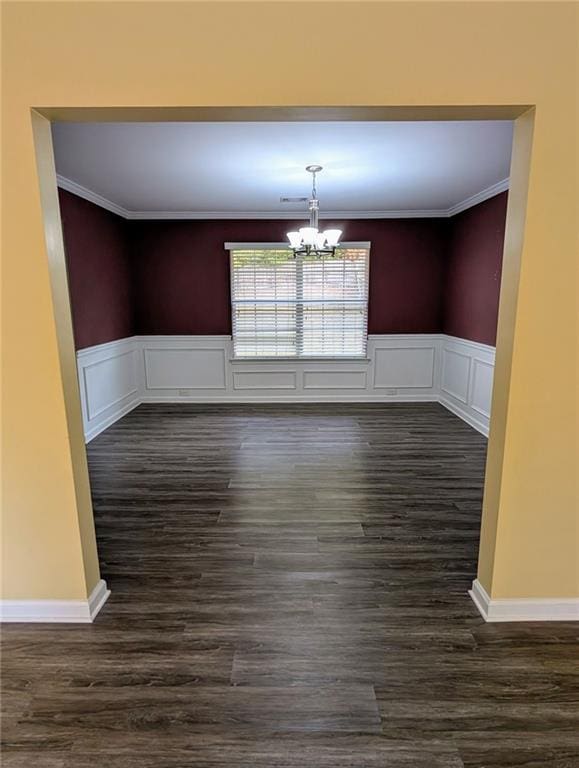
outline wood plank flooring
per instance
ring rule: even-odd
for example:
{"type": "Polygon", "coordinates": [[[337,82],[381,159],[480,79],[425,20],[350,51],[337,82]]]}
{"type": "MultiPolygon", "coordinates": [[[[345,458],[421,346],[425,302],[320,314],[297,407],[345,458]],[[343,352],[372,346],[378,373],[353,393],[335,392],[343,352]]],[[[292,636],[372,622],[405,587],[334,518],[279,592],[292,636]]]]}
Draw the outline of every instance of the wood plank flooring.
{"type": "Polygon", "coordinates": [[[88,451],[102,572],[113,594],[93,626],[8,625],[3,628],[3,767],[12,768],[577,768],[579,764],[579,626],[568,624],[485,625],[467,595],[476,567],[486,440],[437,404],[221,406],[142,405],[92,442],[88,451]]]}

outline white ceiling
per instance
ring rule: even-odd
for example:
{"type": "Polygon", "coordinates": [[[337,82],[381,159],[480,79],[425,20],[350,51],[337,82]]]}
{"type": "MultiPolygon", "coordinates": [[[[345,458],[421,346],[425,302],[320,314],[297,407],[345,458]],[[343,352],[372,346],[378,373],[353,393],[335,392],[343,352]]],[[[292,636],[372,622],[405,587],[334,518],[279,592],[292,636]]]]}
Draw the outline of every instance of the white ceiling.
{"type": "Polygon", "coordinates": [[[311,180],[304,167],[313,163],[325,166],[317,181],[322,215],[446,215],[505,188],[509,171],[512,137],[511,121],[472,121],[468,122],[365,122],[111,123],[55,124],[53,128],[57,171],[61,185],[86,196],[131,218],[179,214],[188,217],[295,216],[305,210],[305,204],[281,204],[280,196],[308,196],[311,180]]]}

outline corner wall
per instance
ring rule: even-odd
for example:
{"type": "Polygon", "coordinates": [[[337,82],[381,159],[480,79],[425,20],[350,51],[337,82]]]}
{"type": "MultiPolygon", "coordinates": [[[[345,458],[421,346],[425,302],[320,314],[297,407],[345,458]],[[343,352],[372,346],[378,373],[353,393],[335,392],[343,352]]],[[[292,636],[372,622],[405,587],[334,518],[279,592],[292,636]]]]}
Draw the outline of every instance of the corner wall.
{"type": "Polygon", "coordinates": [[[503,192],[452,217],[450,223],[444,284],[443,313],[442,331],[449,335],[489,345],[495,347],[502,267],[508,193],[503,192]]]}
{"type": "Polygon", "coordinates": [[[128,222],[114,214],[59,187],[59,201],[64,239],[73,325],[76,350],[131,336],[136,332],[134,321],[133,273],[131,261],[128,222]]]}

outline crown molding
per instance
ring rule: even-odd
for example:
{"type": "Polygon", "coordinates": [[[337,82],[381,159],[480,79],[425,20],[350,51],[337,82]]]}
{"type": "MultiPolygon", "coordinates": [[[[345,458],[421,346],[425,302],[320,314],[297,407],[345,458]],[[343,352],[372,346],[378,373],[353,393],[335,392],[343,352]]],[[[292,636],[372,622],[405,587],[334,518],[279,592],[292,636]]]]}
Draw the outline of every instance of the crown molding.
{"type": "MultiPolygon", "coordinates": [[[[221,220],[292,220],[307,219],[308,211],[302,210],[300,211],[264,211],[260,212],[246,211],[206,211],[202,212],[192,211],[130,211],[127,218],[134,220],[157,219],[221,220]]],[[[330,211],[324,210],[320,215],[320,221],[326,221],[340,219],[433,218],[446,217],[446,210],[399,210],[377,211],[330,211]]]]}
{"type": "MultiPolygon", "coordinates": [[[[129,210],[67,178],[57,174],[57,182],[59,187],[129,220],[279,220],[294,220],[306,217],[307,211],[235,211],[139,211],[129,210]]],[[[320,221],[340,219],[389,219],[412,218],[449,218],[508,189],[510,180],[507,178],[446,209],[416,209],[365,211],[323,211],[320,221]]]]}
{"type": "Polygon", "coordinates": [[[506,178],[498,182],[447,209],[446,216],[451,217],[490,198],[509,189],[509,178],[506,178]]]}
{"type": "MultiPolygon", "coordinates": [[[[289,246],[287,242],[282,242],[224,242],[224,249],[229,251],[234,250],[266,250],[285,249],[289,246]]],[[[371,249],[371,241],[343,241],[338,244],[338,248],[363,249],[371,249]]]]}
{"type": "Polygon", "coordinates": [[[57,173],[57,186],[74,194],[126,219],[131,218],[131,212],[121,206],[94,192],[57,173]]]}

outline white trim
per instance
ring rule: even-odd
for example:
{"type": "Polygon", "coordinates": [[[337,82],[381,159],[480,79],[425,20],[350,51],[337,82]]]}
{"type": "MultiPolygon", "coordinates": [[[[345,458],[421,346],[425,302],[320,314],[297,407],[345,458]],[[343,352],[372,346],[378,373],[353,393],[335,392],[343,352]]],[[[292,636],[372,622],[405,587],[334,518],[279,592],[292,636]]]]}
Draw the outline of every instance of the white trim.
{"type": "Polygon", "coordinates": [[[283,356],[257,357],[232,357],[227,361],[233,365],[253,363],[261,364],[271,362],[277,363],[282,362],[293,363],[297,362],[324,363],[364,363],[368,364],[372,361],[367,355],[357,356],[348,355],[343,357],[305,356],[300,357],[294,356],[281,357],[283,356]]]}
{"type": "MultiPolygon", "coordinates": [[[[224,250],[282,250],[289,249],[289,243],[287,242],[224,242],[224,250]]],[[[337,249],[341,248],[371,249],[371,241],[345,241],[336,245],[337,249]]]]}
{"type": "MultiPolygon", "coordinates": [[[[114,399],[93,412],[87,398],[88,410],[88,416],[89,420],[93,420],[112,407],[122,402],[132,395],[138,394],[138,386],[134,388],[114,399]]],[[[133,354],[133,349],[127,349],[126,351],[116,355],[112,354],[108,357],[103,358],[93,362],[85,364],[83,368],[83,384],[86,393],[88,390],[87,371],[91,368],[111,360],[118,360],[123,357],[133,354]]]]}
{"type": "Polygon", "coordinates": [[[304,391],[327,390],[358,391],[367,389],[367,380],[368,382],[367,370],[355,368],[356,369],[346,369],[341,367],[335,371],[327,371],[314,368],[308,369],[304,369],[302,373],[302,386],[304,391]],[[334,375],[339,376],[345,374],[353,374],[361,377],[361,384],[354,384],[345,382],[333,384],[308,384],[308,377],[314,378],[317,375],[334,375]]]}
{"type": "Polygon", "coordinates": [[[226,350],[218,348],[214,346],[191,346],[179,345],[156,347],[147,347],[145,343],[143,346],[144,381],[145,387],[148,391],[154,390],[179,389],[195,390],[199,389],[206,390],[206,386],[188,382],[180,383],[176,381],[172,387],[167,387],[163,385],[155,385],[150,383],[151,377],[149,374],[149,359],[147,353],[161,350],[164,352],[186,352],[188,351],[196,353],[202,352],[215,353],[221,353],[223,370],[223,384],[215,385],[211,389],[224,390],[227,388],[227,363],[226,350]]]}
{"type": "Polygon", "coordinates": [[[88,598],[84,600],[4,600],[0,601],[0,621],[6,623],[92,623],[111,594],[104,580],[100,579],[88,598]]]}
{"type": "Polygon", "coordinates": [[[127,351],[132,350],[132,343],[139,338],[136,336],[123,337],[124,338],[87,347],[78,350],[76,354],[78,359],[82,359],[90,357],[96,354],[100,356],[104,353],[108,353],[120,349],[123,345],[127,345],[127,351]]]}
{"type": "Polygon", "coordinates": [[[88,427],[85,432],[85,442],[88,443],[91,441],[113,424],[129,413],[141,404],[142,400],[139,398],[135,398],[134,400],[116,411],[101,421],[93,427],[88,427]]]}
{"type": "Polygon", "coordinates": [[[459,345],[461,344],[470,349],[477,352],[489,354],[493,356],[495,355],[496,347],[479,342],[472,341],[467,339],[446,334],[441,334],[441,336],[446,342],[459,345]]]}
{"type": "MultiPolygon", "coordinates": [[[[291,211],[149,211],[127,211],[127,218],[133,220],[162,220],[169,219],[184,220],[273,220],[306,221],[308,217],[307,211],[301,210],[291,211]]],[[[329,211],[324,209],[321,213],[320,222],[347,219],[386,219],[409,218],[433,218],[448,217],[448,209],[413,209],[365,211],[347,210],[329,211]]]]}
{"type": "Polygon", "coordinates": [[[443,349],[443,376],[446,366],[447,355],[454,355],[462,358],[467,361],[467,392],[464,396],[459,393],[452,390],[453,389],[445,388],[441,383],[441,392],[452,397],[456,400],[467,405],[468,401],[468,383],[470,378],[472,359],[468,353],[446,348],[443,349]]]}
{"type": "Polygon", "coordinates": [[[108,589],[106,581],[101,578],[89,596],[88,602],[91,622],[94,620],[108,599],[111,593],[110,589],[108,589]]]}
{"type": "Polygon", "coordinates": [[[146,343],[147,345],[158,344],[160,348],[164,349],[167,344],[174,344],[186,346],[193,343],[198,343],[203,346],[209,347],[222,344],[226,345],[231,342],[231,336],[227,334],[205,335],[170,335],[154,334],[148,335],[138,335],[131,337],[127,337],[127,340],[131,340],[140,343],[146,343]]]}
{"type": "Polygon", "coordinates": [[[126,219],[132,218],[130,211],[102,196],[57,173],[57,186],[101,207],[126,219]]]}
{"type": "Polygon", "coordinates": [[[442,405],[448,410],[457,416],[486,437],[489,435],[489,427],[487,422],[481,419],[476,418],[466,407],[462,407],[458,404],[446,396],[444,392],[441,392],[438,401],[442,405]]]}
{"type": "Polygon", "coordinates": [[[443,334],[441,338],[440,352],[441,366],[439,378],[439,402],[449,410],[482,434],[488,437],[490,424],[490,406],[492,395],[492,382],[495,359],[495,348],[485,344],[443,334]],[[490,385],[477,387],[476,375],[480,364],[490,368],[490,385]],[[447,362],[449,354],[468,359],[467,365],[462,370],[449,368],[447,362]],[[477,399],[482,393],[486,408],[481,408],[477,399]]]}
{"type": "Polygon", "coordinates": [[[480,581],[476,579],[473,583],[469,594],[484,620],[488,622],[557,621],[579,621],[579,598],[509,598],[491,599],[480,581]]]}
{"type": "Polygon", "coordinates": [[[138,405],[140,401],[142,374],[141,376],[139,349],[135,336],[121,339],[77,351],[77,369],[85,438],[87,443],[138,405]]]}
{"type": "Polygon", "coordinates": [[[85,435],[87,443],[141,403],[207,403],[374,402],[438,402],[485,436],[489,429],[495,350],[491,346],[441,334],[385,334],[368,336],[367,356],[363,358],[298,358],[232,359],[232,338],[227,335],[180,336],[144,335],[79,350],[77,357],[85,435]],[[162,380],[146,380],[146,356],[153,350],[174,352],[159,362],[167,368],[162,380]],[[470,365],[445,370],[443,360],[445,350],[469,357],[470,365]],[[223,373],[215,364],[212,375],[207,373],[208,353],[221,352],[223,359],[223,373]],[[86,369],[95,371],[94,362],[103,364],[102,375],[93,379],[91,388],[83,385],[86,369]],[[313,370],[326,376],[327,386],[312,386],[311,376],[306,375],[313,370]],[[134,378],[127,378],[127,351],[133,352],[134,378]],[[479,363],[485,366],[486,375],[477,380],[475,374],[479,363]],[[353,382],[352,373],[366,372],[366,384],[362,388],[363,375],[353,382]],[[293,378],[271,376],[271,372],[292,373],[293,378]],[[463,401],[450,393],[468,393],[463,401]],[[194,370],[204,371],[199,379],[194,370]],[[87,418],[98,411],[97,417],[87,418]]]}
{"type": "Polygon", "coordinates": [[[447,209],[446,216],[451,217],[461,212],[505,191],[509,189],[509,178],[506,178],[488,187],[447,209]]]}
{"type": "MultiPolygon", "coordinates": [[[[162,396],[143,396],[141,403],[156,403],[229,404],[267,404],[274,403],[287,404],[299,402],[304,403],[332,403],[336,404],[355,403],[381,403],[392,402],[401,403],[430,402],[439,403],[438,397],[430,394],[402,395],[399,394],[387,397],[383,395],[357,395],[336,394],[344,389],[333,387],[335,391],[331,394],[320,395],[314,394],[273,395],[269,392],[285,388],[281,387],[268,388],[264,387],[259,387],[252,390],[263,389],[265,394],[240,394],[235,396],[229,395],[217,398],[209,398],[205,396],[184,396],[178,398],[172,395],[162,396]]],[[[236,392],[243,393],[243,389],[235,389],[236,392]]],[[[306,392],[315,391],[307,388],[306,392]]]]}
{"type": "MultiPolygon", "coordinates": [[[[93,191],[59,174],[56,177],[58,186],[129,220],[261,220],[298,220],[307,218],[306,212],[302,211],[178,211],[149,211],[129,210],[93,191]]],[[[323,221],[332,220],[420,218],[449,218],[508,189],[510,180],[506,178],[445,209],[413,209],[362,211],[322,211],[323,221]]]]}

